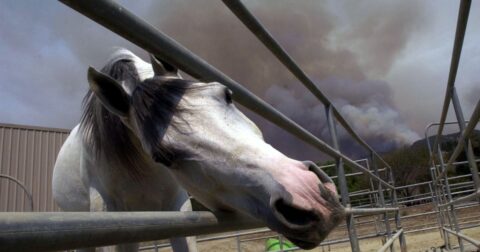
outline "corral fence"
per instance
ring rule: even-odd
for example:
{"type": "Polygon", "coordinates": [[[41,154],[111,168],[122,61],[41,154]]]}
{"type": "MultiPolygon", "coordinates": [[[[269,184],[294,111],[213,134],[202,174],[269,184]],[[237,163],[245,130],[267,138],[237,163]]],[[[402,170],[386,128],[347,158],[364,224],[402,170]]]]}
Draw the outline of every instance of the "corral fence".
{"type": "Polygon", "coordinates": [[[480,115],[480,99],[477,103],[468,122],[465,120],[461,105],[455,86],[455,82],[468,20],[471,3],[471,1],[463,0],[460,5],[450,69],[443,106],[439,123],[432,124],[427,127],[425,135],[428,136],[428,131],[432,126],[437,126],[438,128],[433,145],[427,141],[433,169],[431,171],[434,193],[441,233],[447,248],[452,250],[454,247],[450,238],[455,237],[460,251],[466,251],[464,242],[469,243],[480,250],[480,242],[461,231],[467,227],[461,227],[458,220],[457,213],[458,208],[466,202],[473,200],[480,201],[480,179],[476,160],[470,138],[479,121],[480,115]],[[449,177],[449,172],[455,168],[455,161],[462,152],[466,153],[470,174],[468,178],[472,181],[474,186],[472,191],[467,195],[459,197],[454,197],[454,192],[449,177]],[[441,148],[441,138],[445,125],[454,123],[446,123],[446,118],[450,105],[452,103],[457,121],[456,123],[461,133],[458,139],[458,142],[453,152],[446,161],[443,159],[447,158],[441,148]]]}
{"type": "MultiPolygon", "coordinates": [[[[218,81],[232,90],[235,101],[280,127],[334,159],[341,201],[348,211],[345,226],[348,231],[348,240],[353,251],[360,251],[359,237],[356,232],[355,216],[370,215],[379,215],[379,224],[385,232],[379,232],[373,237],[384,237],[384,244],[378,251],[393,250],[393,242],[398,240],[402,252],[407,251],[395,187],[392,168],[356,133],[326,96],[320,91],[316,85],[241,2],[237,0],[223,0],[225,4],[242,22],[297,78],[318,100],[324,104],[331,138],[331,145],[324,142],[275,109],[270,105],[184,47],[120,5],[110,0],[59,0],[63,3],[149,52],[166,60],[191,76],[202,81],[218,81]],[[344,164],[369,177],[371,184],[374,189],[376,202],[372,208],[352,208],[346,180],[344,164]],[[337,136],[337,125],[342,126],[349,135],[369,153],[370,169],[352,160],[341,152],[337,136]],[[381,164],[382,174],[376,164],[381,164]],[[388,220],[393,215],[393,224],[388,220]]],[[[258,227],[263,225],[257,221],[240,216],[215,214],[208,212],[126,212],[80,213],[0,213],[0,244],[3,251],[18,251],[32,249],[32,243],[37,250],[54,250],[107,245],[130,242],[136,242],[163,239],[175,236],[196,235],[258,227]]],[[[465,8],[465,4],[471,1],[462,1],[461,10],[465,8]]]]}

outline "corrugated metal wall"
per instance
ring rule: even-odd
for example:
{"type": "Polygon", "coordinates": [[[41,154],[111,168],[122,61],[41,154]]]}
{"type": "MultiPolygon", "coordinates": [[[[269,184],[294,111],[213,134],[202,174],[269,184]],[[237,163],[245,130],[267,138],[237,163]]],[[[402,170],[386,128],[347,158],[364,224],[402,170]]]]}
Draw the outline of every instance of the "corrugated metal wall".
{"type": "MultiPolygon", "coordinates": [[[[59,209],[55,205],[52,198],[51,187],[52,170],[59,150],[69,134],[69,130],[55,129],[26,126],[6,124],[0,124],[0,174],[8,175],[15,178],[23,183],[33,196],[34,211],[58,211],[59,209]]],[[[4,178],[0,178],[0,211],[30,211],[30,204],[28,198],[20,186],[15,183],[4,178]]]]}

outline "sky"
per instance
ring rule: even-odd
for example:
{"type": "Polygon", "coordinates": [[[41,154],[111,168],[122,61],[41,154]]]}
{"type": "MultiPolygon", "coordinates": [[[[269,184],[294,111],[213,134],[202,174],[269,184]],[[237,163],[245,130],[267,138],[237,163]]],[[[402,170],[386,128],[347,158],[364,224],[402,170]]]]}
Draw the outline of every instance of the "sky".
{"type": "MultiPolygon", "coordinates": [[[[398,1],[270,0],[261,1],[245,0],[245,4],[257,17],[330,99],[358,133],[377,150],[384,151],[410,144],[423,136],[426,125],[439,120],[447,82],[459,5],[459,1],[444,0],[414,1],[410,0],[398,1]]],[[[81,101],[87,90],[86,71],[89,65],[101,68],[115,48],[124,47],[148,60],[146,52],[57,1],[1,0],[0,8],[0,122],[70,129],[78,123],[81,113],[81,101]]],[[[125,1],[119,2],[137,15],[143,18],[240,83],[325,141],[330,142],[323,106],[293,77],[220,1],[199,0],[125,1]]],[[[473,0],[456,83],[465,117],[469,117],[480,96],[480,77],[478,73],[480,65],[480,4],[473,0]]],[[[297,159],[320,159],[321,154],[265,120],[242,108],[260,127],[267,141],[285,153],[297,159]]],[[[349,153],[360,155],[357,147],[344,132],[340,131],[341,149],[349,153]]],[[[447,120],[455,120],[451,109],[447,120]]]]}

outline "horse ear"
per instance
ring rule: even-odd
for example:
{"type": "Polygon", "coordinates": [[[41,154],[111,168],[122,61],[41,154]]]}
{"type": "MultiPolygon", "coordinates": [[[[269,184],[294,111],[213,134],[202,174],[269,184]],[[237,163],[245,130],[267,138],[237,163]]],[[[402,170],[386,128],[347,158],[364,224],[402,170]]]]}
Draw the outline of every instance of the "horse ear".
{"type": "Polygon", "coordinates": [[[177,76],[178,74],[178,68],[170,64],[165,61],[160,59],[154,55],[150,54],[150,57],[151,63],[154,73],[155,76],[174,75],[177,76]]]}
{"type": "Polygon", "coordinates": [[[130,106],[130,98],[129,96],[118,82],[109,76],[100,72],[99,72],[92,67],[88,67],[88,80],[90,87],[94,94],[98,97],[102,104],[104,106],[111,112],[119,116],[123,117],[127,117],[130,106]]]}

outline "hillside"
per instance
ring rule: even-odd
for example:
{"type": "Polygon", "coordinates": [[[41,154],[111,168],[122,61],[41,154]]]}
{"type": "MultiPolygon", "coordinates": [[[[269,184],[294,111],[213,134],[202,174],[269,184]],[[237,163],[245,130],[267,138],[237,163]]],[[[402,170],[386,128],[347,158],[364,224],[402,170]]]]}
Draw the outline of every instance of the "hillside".
{"type": "MultiPolygon", "coordinates": [[[[426,181],[430,181],[431,177],[429,169],[432,165],[429,161],[429,155],[426,141],[428,140],[424,138],[415,142],[410,146],[401,148],[383,155],[385,160],[394,168],[395,179],[397,185],[406,185],[426,181]]],[[[458,133],[441,136],[441,146],[446,161],[457,144],[458,133]]],[[[480,156],[480,131],[476,130],[471,137],[475,155],[478,157],[480,156]]],[[[457,175],[470,173],[468,165],[459,165],[450,174],[456,174],[457,175]]],[[[413,195],[428,190],[428,188],[412,188],[411,190],[402,192],[407,195],[413,195]]],[[[466,156],[464,152],[462,152],[457,159],[457,161],[462,161],[466,160],[466,156]]],[[[428,138],[428,139],[432,145],[436,136],[432,136],[428,138]]]]}

